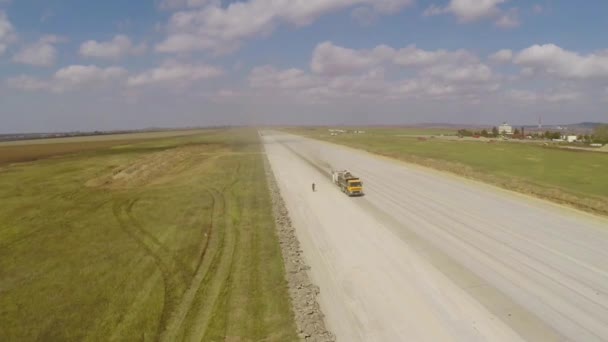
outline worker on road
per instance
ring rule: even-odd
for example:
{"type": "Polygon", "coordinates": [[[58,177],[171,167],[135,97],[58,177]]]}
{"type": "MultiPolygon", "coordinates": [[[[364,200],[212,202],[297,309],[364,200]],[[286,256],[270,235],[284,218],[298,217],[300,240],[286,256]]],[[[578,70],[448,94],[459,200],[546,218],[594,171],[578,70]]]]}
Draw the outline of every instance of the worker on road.
{"type": "Polygon", "coordinates": [[[312,186],[312,191],[315,192],[315,184],[313,181],[312,186]]]}

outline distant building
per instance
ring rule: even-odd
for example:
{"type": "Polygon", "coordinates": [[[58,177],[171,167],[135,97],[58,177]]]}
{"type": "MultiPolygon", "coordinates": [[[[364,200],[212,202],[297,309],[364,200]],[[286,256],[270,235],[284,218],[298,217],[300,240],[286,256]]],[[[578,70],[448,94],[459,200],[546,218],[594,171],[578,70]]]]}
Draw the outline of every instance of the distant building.
{"type": "Polygon", "coordinates": [[[561,139],[570,143],[575,142],[579,139],[578,138],[576,135],[562,135],[561,139]]]}
{"type": "Polygon", "coordinates": [[[499,134],[513,135],[513,130],[512,126],[505,122],[498,127],[499,134]]]}

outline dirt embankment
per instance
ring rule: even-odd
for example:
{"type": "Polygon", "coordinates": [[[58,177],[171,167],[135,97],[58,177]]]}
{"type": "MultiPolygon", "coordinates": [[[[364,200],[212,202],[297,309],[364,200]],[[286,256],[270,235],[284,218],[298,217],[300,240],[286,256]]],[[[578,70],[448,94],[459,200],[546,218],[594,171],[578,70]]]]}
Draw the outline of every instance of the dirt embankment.
{"type": "Polygon", "coordinates": [[[209,158],[209,156],[218,156],[221,150],[214,150],[212,155],[207,152],[208,147],[196,146],[188,146],[184,147],[174,148],[158,152],[152,153],[136,159],[130,163],[116,167],[111,172],[101,175],[86,182],[86,186],[92,187],[123,188],[130,188],[137,187],[156,182],[160,182],[163,178],[162,177],[173,173],[178,174],[178,171],[182,166],[195,158],[209,158]]]}
{"type": "Polygon", "coordinates": [[[300,246],[286,208],[268,161],[264,156],[265,169],[271,195],[276,226],[282,252],[290,295],[293,307],[299,337],[304,341],[319,342],[335,342],[335,337],[326,327],[323,314],[317,301],[317,296],[319,292],[319,288],[311,283],[307,271],[310,267],[305,264],[300,246]]]}

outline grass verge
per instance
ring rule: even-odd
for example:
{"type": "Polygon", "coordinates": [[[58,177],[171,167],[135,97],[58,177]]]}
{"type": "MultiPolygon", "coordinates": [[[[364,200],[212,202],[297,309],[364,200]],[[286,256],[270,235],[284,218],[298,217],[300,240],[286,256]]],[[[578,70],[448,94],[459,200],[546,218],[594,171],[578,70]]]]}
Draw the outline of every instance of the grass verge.
{"type": "Polygon", "coordinates": [[[608,215],[608,172],[608,155],[600,153],[562,149],[533,144],[509,142],[487,142],[446,140],[438,138],[423,140],[394,133],[398,131],[368,129],[365,134],[347,134],[336,136],[330,136],[325,129],[290,129],[289,132],[348,146],[436,169],[487,182],[508,189],[565,204],[593,213],[608,215]]]}
{"type": "Polygon", "coordinates": [[[256,132],[252,130],[222,130],[196,135],[139,141],[124,141],[120,144],[76,151],[71,154],[33,162],[7,165],[0,172],[0,287],[0,340],[125,341],[222,340],[289,341],[297,339],[293,314],[287,291],[281,254],[276,234],[261,152],[256,132]]]}

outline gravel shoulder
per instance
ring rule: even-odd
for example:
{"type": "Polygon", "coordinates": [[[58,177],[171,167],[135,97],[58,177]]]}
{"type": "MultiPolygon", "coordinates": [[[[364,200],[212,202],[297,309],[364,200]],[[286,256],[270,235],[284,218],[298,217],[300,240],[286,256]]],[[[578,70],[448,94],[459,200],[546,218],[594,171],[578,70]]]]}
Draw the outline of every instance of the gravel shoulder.
{"type": "Polygon", "coordinates": [[[320,342],[335,342],[335,337],[327,328],[317,298],[319,291],[318,286],[312,284],[307,272],[310,268],[303,259],[302,251],[289,215],[267,158],[264,158],[264,162],[272,203],[276,227],[284,261],[288,290],[292,304],[299,336],[303,341],[320,342]]]}

